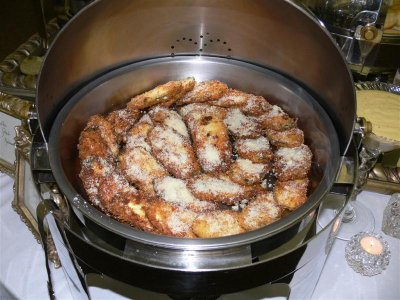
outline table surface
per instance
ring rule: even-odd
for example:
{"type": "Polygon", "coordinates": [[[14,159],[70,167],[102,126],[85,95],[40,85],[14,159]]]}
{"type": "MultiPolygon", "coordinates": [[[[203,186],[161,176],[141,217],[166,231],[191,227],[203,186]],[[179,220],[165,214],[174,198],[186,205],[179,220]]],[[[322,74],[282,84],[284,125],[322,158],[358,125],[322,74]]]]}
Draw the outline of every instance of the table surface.
{"type": "MultiPolygon", "coordinates": [[[[13,210],[11,203],[14,196],[13,191],[13,179],[0,173],[0,299],[12,299],[10,294],[19,299],[47,299],[48,295],[46,286],[47,278],[42,247],[35,239],[27,227],[21,220],[19,215],[13,210]]],[[[368,206],[373,212],[376,221],[375,232],[380,233],[388,243],[391,251],[390,265],[381,274],[371,277],[363,276],[353,271],[348,265],[345,259],[344,252],[346,242],[336,239],[331,252],[328,257],[322,273],[313,295],[312,300],[323,299],[400,299],[400,240],[386,235],[381,232],[382,217],[384,208],[389,200],[389,196],[365,191],[358,196],[356,201],[360,201],[368,206]]],[[[159,295],[137,289],[115,281],[102,281],[92,278],[89,290],[92,299],[161,299],[159,295]]],[[[69,288],[62,269],[53,269],[52,273],[56,299],[71,299],[69,288]]]]}

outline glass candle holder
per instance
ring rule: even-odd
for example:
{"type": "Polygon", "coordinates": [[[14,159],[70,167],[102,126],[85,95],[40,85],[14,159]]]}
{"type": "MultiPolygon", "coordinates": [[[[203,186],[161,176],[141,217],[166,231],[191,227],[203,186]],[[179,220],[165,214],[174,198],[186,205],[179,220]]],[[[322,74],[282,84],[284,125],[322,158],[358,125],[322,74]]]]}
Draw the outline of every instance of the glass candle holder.
{"type": "Polygon", "coordinates": [[[396,193],[391,196],[391,197],[384,211],[382,226],[382,231],[386,234],[393,237],[400,239],[400,193],[396,193]]]}
{"type": "Polygon", "coordinates": [[[357,272],[365,276],[373,276],[381,273],[388,266],[391,255],[388,244],[379,234],[368,232],[362,232],[353,236],[346,245],[345,254],[346,259],[350,267],[357,272]]]}

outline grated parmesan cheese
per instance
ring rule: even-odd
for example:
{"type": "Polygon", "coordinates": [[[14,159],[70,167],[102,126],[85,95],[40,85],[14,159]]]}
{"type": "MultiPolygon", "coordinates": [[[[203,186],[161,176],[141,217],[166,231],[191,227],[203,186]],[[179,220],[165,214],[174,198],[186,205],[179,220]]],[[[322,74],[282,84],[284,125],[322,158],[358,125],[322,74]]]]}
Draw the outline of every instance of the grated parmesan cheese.
{"type": "Polygon", "coordinates": [[[157,116],[160,115],[162,119],[161,122],[165,125],[172,128],[182,135],[189,138],[189,134],[187,128],[180,115],[176,112],[163,107],[158,106],[149,112],[149,113],[152,117],[157,119],[157,116]]]}
{"type": "Polygon", "coordinates": [[[246,116],[238,109],[230,109],[224,120],[224,121],[229,130],[236,136],[243,137],[251,136],[255,134],[259,130],[259,126],[255,119],[256,118],[246,116]]]}
{"type": "Polygon", "coordinates": [[[140,110],[131,111],[126,108],[112,112],[104,117],[97,115],[89,122],[87,128],[96,130],[94,138],[89,134],[86,145],[89,149],[94,143],[90,142],[97,137],[103,140],[108,152],[92,151],[102,157],[92,157],[81,162],[82,169],[80,175],[90,201],[99,206],[105,205],[104,211],[122,221],[142,219],[137,223],[131,225],[144,230],[180,237],[216,237],[234,234],[258,228],[278,218],[282,211],[280,205],[292,210],[307,199],[307,171],[311,165],[312,152],[303,142],[288,145],[287,141],[293,142],[302,132],[296,126],[296,122],[279,106],[270,104],[265,98],[228,88],[226,84],[218,81],[209,81],[196,83],[192,77],[188,82],[171,82],[142,94],[140,110]],[[232,152],[232,143],[237,151],[232,152]]]}
{"type": "Polygon", "coordinates": [[[225,107],[240,106],[245,105],[249,98],[254,95],[247,94],[237,90],[231,89],[222,96],[222,97],[212,103],[215,105],[225,107]]]}
{"type": "Polygon", "coordinates": [[[266,99],[261,96],[259,96],[251,95],[248,99],[246,103],[241,109],[245,114],[254,115],[258,115],[262,114],[266,112],[271,108],[271,104],[265,100],[266,99]]]}
{"type": "Polygon", "coordinates": [[[146,123],[150,125],[153,125],[153,123],[148,114],[144,114],[139,120],[136,124],[146,123]]]}
{"type": "Polygon", "coordinates": [[[187,220],[183,218],[182,217],[181,212],[172,212],[172,214],[168,216],[167,221],[167,225],[172,232],[172,233],[176,234],[183,233],[189,230],[191,224],[187,222],[187,220]]]}
{"type": "Polygon", "coordinates": [[[136,147],[141,147],[145,149],[146,151],[151,152],[151,147],[147,142],[145,137],[143,136],[128,136],[127,139],[126,143],[126,147],[132,149],[136,147]]]}
{"type": "Polygon", "coordinates": [[[129,177],[135,180],[146,182],[154,178],[155,174],[164,174],[166,173],[164,169],[151,154],[144,149],[140,147],[136,147],[128,150],[121,158],[123,165],[123,169],[129,177]]]}
{"type": "Polygon", "coordinates": [[[152,147],[156,148],[160,152],[159,154],[162,158],[162,160],[169,163],[174,164],[184,169],[188,167],[188,161],[189,157],[187,152],[183,145],[184,144],[183,137],[175,131],[170,127],[165,127],[157,126],[152,130],[151,141],[152,147]]]}
{"type": "Polygon", "coordinates": [[[168,202],[179,205],[185,208],[188,207],[198,210],[210,209],[215,206],[213,204],[205,201],[202,201],[193,196],[189,189],[187,187],[185,181],[168,176],[167,176],[159,180],[156,180],[154,184],[154,188],[158,196],[168,202]]]}
{"type": "Polygon", "coordinates": [[[170,127],[174,129],[179,133],[184,136],[189,138],[189,133],[188,133],[186,125],[177,113],[173,114],[170,115],[172,116],[167,117],[165,121],[165,124],[170,127]]]}
{"type": "Polygon", "coordinates": [[[237,143],[237,147],[239,147],[244,151],[249,151],[253,152],[260,151],[265,151],[270,149],[270,146],[269,141],[266,137],[262,136],[261,137],[254,139],[246,139],[238,140],[237,143]]]}
{"type": "Polygon", "coordinates": [[[309,149],[306,145],[300,145],[302,146],[291,148],[285,148],[285,147],[278,149],[275,153],[282,167],[282,171],[286,171],[291,169],[292,168],[297,168],[303,166],[310,158],[311,153],[309,149]]]}
{"type": "Polygon", "coordinates": [[[266,166],[263,164],[257,163],[253,163],[251,160],[247,159],[238,159],[236,162],[241,170],[249,174],[260,174],[264,172],[265,172],[266,166]]]}
{"type": "Polygon", "coordinates": [[[243,189],[239,184],[233,183],[233,182],[221,179],[212,177],[204,177],[202,178],[198,178],[198,179],[194,181],[193,188],[197,191],[201,193],[208,193],[216,195],[227,193],[231,194],[236,193],[243,193],[243,189]]]}
{"type": "Polygon", "coordinates": [[[211,143],[207,142],[204,148],[199,148],[197,152],[199,159],[204,170],[204,171],[209,172],[213,171],[216,167],[220,166],[223,162],[222,158],[221,158],[219,150],[211,143]]]}
{"type": "Polygon", "coordinates": [[[184,106],[179,109],[179,114],[184,118],[186,118],[187,115],[196,110],[200,110],[207,107],[209,105],[198,103],[193,103],[184,106]]]}
{"type": "Polygon", "coordinates": [[[271,109],[272,110],[269,110],[266,114],[267,116],[271,118],[272,117],[286,115],[286,114],[281,107],[277,106],[278,105],[273,105],[271,109]]]}

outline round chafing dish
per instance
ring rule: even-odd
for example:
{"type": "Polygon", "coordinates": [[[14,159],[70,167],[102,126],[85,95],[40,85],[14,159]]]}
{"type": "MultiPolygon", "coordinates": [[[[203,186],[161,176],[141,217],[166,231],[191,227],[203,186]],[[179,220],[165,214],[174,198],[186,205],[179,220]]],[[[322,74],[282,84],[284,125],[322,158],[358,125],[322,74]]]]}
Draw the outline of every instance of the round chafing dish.
{"type": "Polygon", "coordinates": [[[337,177],[343,156],[348,155],[355,119],[355,105],[353,83],[345,61],[329,34],[316,19],[290,1],[152,1],[122,1],[96,1],[76,15],[61,32],[48,51],[39,78],[36,105],[40,127],[32,153],[34,161],[35,145],[48,149],[49,165],[45,168],[33,165],[33,172],[37,179],[46,171],[52,175],[61,193],[55,218],[62,233],[56,240],[73,254],[78,265],[140,287],[175,295],[213,295],[241,290],[282,279],[291,281],[295,272],[309,272],[316,257],[326,257],[334,230],[332,226],[347,199],[353,183],[349,182],[343,185],[345,191],[337,199],[337,211],[325,228],[315,228],[320,204],[330,193],[337,177]],[[229,86],[263,96],[298,118],[314,156],[309,200],[303,206],[276,222],[254,231],[238,235],[212,239],[182,239],[145,233],[118,222],[94,208],[86,201],[78,175],[79,165],[76,148],[80,132],[91,115],[110,111],[119,107],[131,97],[166,81],[180,79],[193,75],[198,81],[216,79],[226,82],[229,86]]]}

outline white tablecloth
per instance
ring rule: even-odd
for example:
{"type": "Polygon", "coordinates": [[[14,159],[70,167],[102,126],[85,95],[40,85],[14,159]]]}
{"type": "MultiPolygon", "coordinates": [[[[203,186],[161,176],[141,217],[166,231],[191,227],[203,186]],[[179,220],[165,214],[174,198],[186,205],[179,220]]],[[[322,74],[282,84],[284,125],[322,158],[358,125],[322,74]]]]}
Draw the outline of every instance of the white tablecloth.
{"type": "MultiPolygon", "coordinates": [[[[0,173],[0,299],[10,299],[5,290],[19,299],[48,299],[46,283],[47,277],[45,269],[44,256],[42,248],[22,221],[17,213],[12,209],[11,204],[13,197],[13,179],[0,173]]],[[[384,238],[388,241],[392,256],[389,266],[382,274],[371,277],[366,277],[354,272],[347,264],[344,255],[346,242],[336,239],[312,298],[313,300],[322,299],[400,299],[400,240],[391,237],[383,234],[384,238]]],[[[92,285],[89,289],[92,299],[161,299],[158,295],[133,288],[121,283],[113,281],[114,282],[102,282],[102,287],[92,285]]],[[[374,214],[376,222],[376,227],[375,231],[381,233],[381,225],[384,207],[387,203],[389,196],[368,192],[362,192],[357,199],[370,207],[374,214]]],[[[71,294],[62,269],[52,269],[54,289],[57,299],[71,299],[71,294]]]]}

